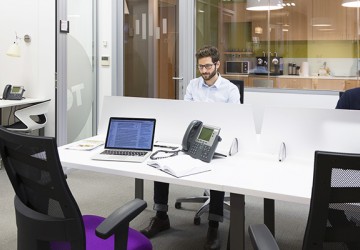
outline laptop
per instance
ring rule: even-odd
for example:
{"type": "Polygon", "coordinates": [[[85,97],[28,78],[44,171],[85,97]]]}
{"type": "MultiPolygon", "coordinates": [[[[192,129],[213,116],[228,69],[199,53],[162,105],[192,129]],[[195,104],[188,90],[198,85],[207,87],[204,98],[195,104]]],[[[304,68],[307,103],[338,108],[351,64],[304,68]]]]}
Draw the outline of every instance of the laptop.
{"type": "Polygon", "coordinates": [[[156,120],[151,118],[128,118],[110,117],[109,122],[108,129],[103,152],[97,154],[92,157],[93,160],[117,161],[132,162],[143,162],[149,157],[153,149],[153,145],[156,120]]]}

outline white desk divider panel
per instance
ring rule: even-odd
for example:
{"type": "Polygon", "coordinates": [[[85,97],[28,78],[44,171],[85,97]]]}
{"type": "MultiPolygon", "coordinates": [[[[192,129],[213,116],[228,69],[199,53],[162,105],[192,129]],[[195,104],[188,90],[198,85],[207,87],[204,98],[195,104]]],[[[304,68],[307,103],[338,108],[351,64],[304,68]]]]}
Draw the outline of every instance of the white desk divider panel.
{"type": "Polygon", "coordinates": [[[156,123],[155,140],[166,142],[181,144],[183,136],[189,124],[193,120],[199,120],[206,124],[216,126],[221,128],[220,135],[222,139],[218,147],[222,153],[228,153],[232,142],[235,137],[239,140],[239,151],[244,151],[253,150],[256,145],[256,136],[252,108],[251,106],[238,104],[216,103],[191,102],[180,100],[176,100],[149,98],[126,97],[116,96],[108,96],[104,98],[103,108],[100,118],[98,134],[106,134],[108,121],[110,117],[137,117],[156,118],[156,123]]]}
{"type": "Polygon", "coordinates": [[[313,108],[297,108],[275,107],[267,107],[265,110],[260,139],[260,146],[265,153],[273,154],[275,158],[278,157],[281,143],[284,142],[286,147],[286,158],[301,158],[307,160],[313,161],[315,150],[354,153],[360,153],[360,111],[352,110],[321,109],[313,108]]]}

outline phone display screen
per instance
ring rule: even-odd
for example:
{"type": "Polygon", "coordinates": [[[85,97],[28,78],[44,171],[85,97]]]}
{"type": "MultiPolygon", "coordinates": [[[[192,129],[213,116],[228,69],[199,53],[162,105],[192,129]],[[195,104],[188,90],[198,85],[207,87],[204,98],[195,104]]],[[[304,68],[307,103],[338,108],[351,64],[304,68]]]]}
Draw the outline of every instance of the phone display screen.
{"type": "Polygon", "coordinates": [[[13,86],[11,90],[11,93],[20,93],[21,91],[21,87],[13,86]]]}
{"type": "Polygon", "coordinates": [[[209,128],[205,127],[203,127],[199,134],[198,139],[203,140],[208,142],[210,140],[213,133],[214,129],[209,128]]]}

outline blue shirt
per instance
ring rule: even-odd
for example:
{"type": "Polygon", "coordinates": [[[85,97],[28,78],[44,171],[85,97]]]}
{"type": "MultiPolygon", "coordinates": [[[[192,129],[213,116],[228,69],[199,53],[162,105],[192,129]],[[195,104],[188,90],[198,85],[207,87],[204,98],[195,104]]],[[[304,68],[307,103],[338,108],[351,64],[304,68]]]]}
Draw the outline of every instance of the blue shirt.
{"type": "Polygon", "coordinates": [[[240,103],[240,98],[239,89],[232,83],[228,80],[224,78],[219,74],[218,78],[215,83],[211,86],[207,85],[202,77],[194,78],[196,79],[191,80],[187,88],[186,93],[183,99],[187,101],[208,102],[212,102],[235,103],[240,103]]]}
{"type": "Polygon", "coordinates": [[[347,90],[343,93],[336,106],[336,109],[345,109],[356,110],[360,110],[360,88],[355,88],[347,90]]]}

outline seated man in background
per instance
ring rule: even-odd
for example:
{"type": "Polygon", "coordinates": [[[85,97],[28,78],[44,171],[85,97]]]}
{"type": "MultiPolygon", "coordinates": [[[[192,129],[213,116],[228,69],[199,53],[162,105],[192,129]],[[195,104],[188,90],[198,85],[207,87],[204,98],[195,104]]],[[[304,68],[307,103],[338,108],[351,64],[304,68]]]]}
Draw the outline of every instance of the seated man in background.
{"type": "MultiPolygon", "coordinates": [[[[197,64],[201,77],[191,80],[187,88],[184,100],[188,101],[205,102],[239,103],[240,103],[240,96],[238,88],[228,80],[222,77],[218,72],[220,65],[220,57],[217,48],[210,46],[205,46],[196,53],[197,64]]],[[[168,202],[169,184],[155,181],[154,184],[154,209],[156,212],[156,216],[151,218],[150,225],[141,231],[144,235],[150,238],[160,232],[170,228],[170,222],[167,214],[168,208],[168,202]]],[[[209,226],[207,236],[204,247],[204,249],[220,249],[220,244],[218,238],[218,230],[219,222],[223,222],[223,212],[224,192],[210,190],[209,219],[209,226]]]]}
{"type": "MultiPolygon", "coordinates": [[[[336,109],[360,110],[360,88],[354,88],[352,89],[346,90],[341,96],[336,106],[336,109]]],[[[353,220],[351,216],[347,216],[344,210],[329,208],[329,222],[333,225],[341,225],[345,227],[350,226],[357,226],[355,225],[359,223],[359,221],[353,220]]],[[[359,245],[355,243],[346,243],[347,246],[349,250],[358,249],[360,249],[359,245]]]]}
{"type": "Polygon", "coordinates": [[[360,110],[360,88],[355,88],[347,90],[341,95],[341,96],[336,106],[336,109],[343,109],[360,110]]]}

